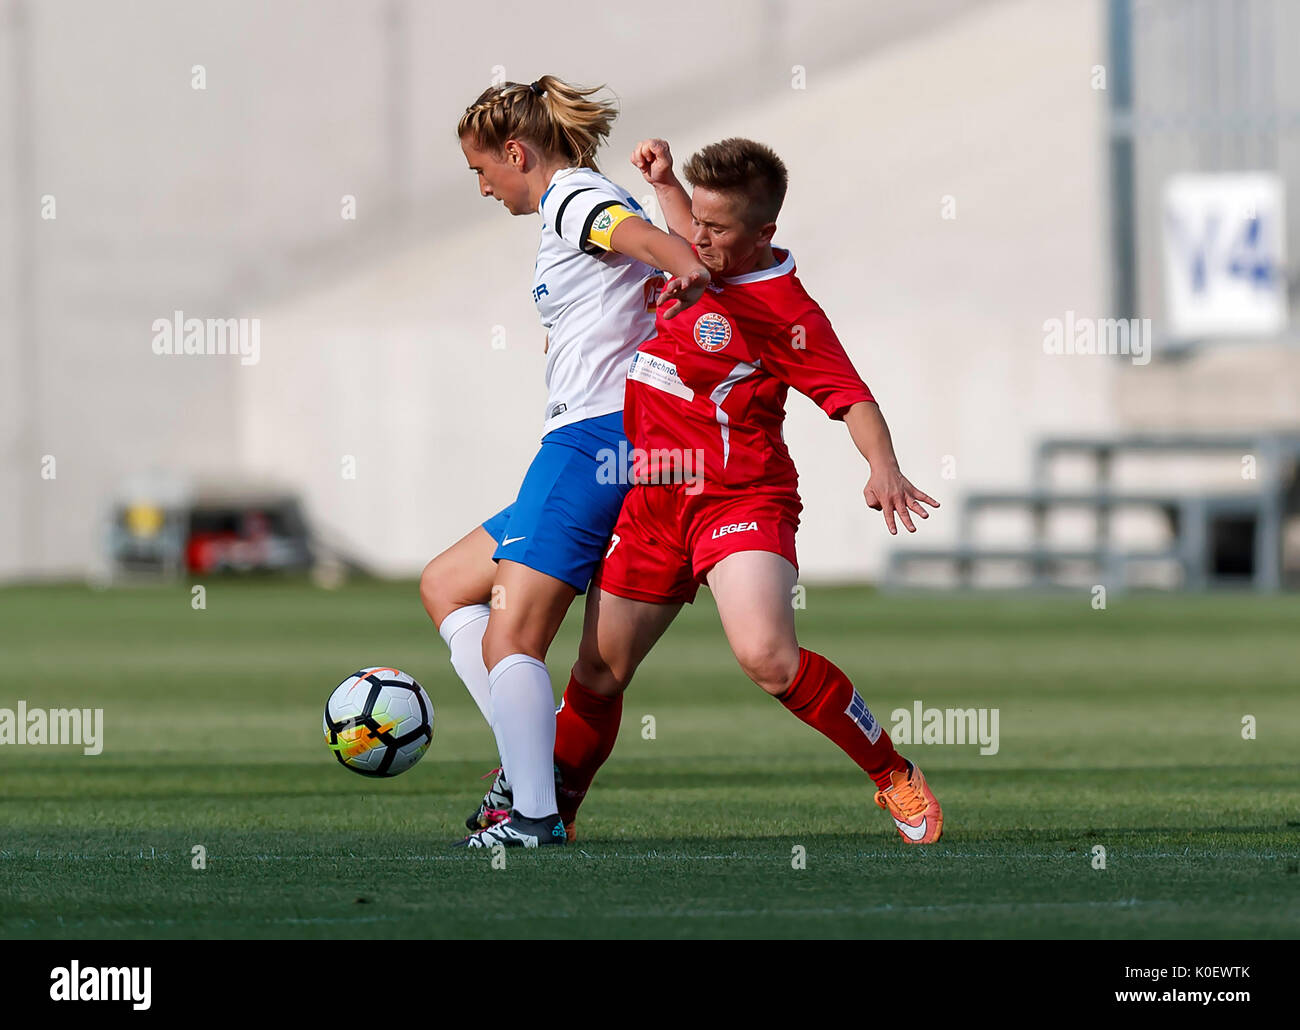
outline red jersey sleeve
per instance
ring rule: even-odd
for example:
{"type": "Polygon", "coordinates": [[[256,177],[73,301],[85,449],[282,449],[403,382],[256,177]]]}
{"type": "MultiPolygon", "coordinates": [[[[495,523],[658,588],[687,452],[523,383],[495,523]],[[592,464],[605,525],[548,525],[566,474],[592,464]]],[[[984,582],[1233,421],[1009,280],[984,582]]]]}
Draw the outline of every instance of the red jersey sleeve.
{"type": "Polygon", "coordinates": [[[813,307],[791,323],[788,340],[773,339],[761,356],[762,367],[783,382],[811,399],[833,419],[840,419],[853,404],[875,399],[857,372],[823,311],[818,307],[813,307]]]}

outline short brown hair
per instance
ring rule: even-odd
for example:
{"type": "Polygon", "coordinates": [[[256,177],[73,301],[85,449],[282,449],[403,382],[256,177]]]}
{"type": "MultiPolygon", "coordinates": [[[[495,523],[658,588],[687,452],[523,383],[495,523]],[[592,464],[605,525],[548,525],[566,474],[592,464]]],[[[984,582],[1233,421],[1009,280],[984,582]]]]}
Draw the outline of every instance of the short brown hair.
{"type": "Polygon", "coordinates": [[[763,144],[745,138],[729,138],[709,145],[690,157],[684,166],[683,173],[692,186],[742,196],[745,203],[747,223],[752,227],[775,221],[783,202],[788,184],[788,173],[785,165],[772,149],[763,144]]]}

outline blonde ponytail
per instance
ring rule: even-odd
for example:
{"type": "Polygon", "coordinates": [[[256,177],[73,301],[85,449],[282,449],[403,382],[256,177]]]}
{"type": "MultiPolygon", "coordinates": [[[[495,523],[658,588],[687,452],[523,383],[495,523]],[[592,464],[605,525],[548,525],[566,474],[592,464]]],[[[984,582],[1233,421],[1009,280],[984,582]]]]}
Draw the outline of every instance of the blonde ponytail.
{"type": "Polygon", "coordinates": [[[530,84],[506,83],[485,90],[459,119],[456,137],[470,136],[477,147],[498,152],[510,138],[530,141],[550,157],[563,157],[576,166],[598,170],[594,154],[608,136],[618,112],[616,101],[588,99],[606,87],[578,87],[548,74],[530,84]]]}

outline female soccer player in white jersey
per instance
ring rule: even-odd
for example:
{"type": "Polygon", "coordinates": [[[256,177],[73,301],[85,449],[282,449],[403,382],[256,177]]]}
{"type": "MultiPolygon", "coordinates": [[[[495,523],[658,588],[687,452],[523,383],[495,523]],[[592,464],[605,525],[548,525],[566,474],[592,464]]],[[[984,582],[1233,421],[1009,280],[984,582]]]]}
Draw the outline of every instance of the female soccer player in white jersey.
{"type": "Polygon", "coordinates": [[[456,133],[483,196],[499,200],[512,215],[541,214],[533,296],[547,334],[546,400],[541,448],[528,470],[515,501],[431,561],[422,575],[420,596],[450,650],[452,664],[495,733],[503,767],[477,821],[495,796],[512,798],[510,816],[479,829],[461,843],[469,847],[561,845],[566,839],[556,800],[554,767],[555,705],[545,655],[573,598],[585,591],[606,546],[628,487],[626,475],[608,476],[609,457],[628,454],[621,422],[628,363],[639,344],[654,333],[656,302],[666,318],[701,299],[710,275],[685,241],[655,229],[630,194],[599,173],[593,158],[617,114],[613,104],[590,99],[600,89],[580,89],[548,75],[530,84],[508,83],[490,88],[465,110],[456,133]]]}

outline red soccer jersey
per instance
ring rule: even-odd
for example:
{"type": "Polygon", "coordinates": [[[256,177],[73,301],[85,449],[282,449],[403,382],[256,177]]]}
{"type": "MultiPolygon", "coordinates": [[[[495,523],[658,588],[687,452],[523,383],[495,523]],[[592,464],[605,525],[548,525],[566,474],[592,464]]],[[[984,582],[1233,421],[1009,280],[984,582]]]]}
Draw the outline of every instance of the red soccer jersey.
{"type": "Polygon", "coordinates": [[[656,318],[656,335],[641,344],[629,367],[625,403],[625,430],[652,482],[671,465],[702,479],[705,492],[761,485],[795,491],[798,477],[782,435],[786,394],[791,386],[817,403],[832,418],[840,418],[855,403],[873,400],[824,314],[796,277],[791,252],[774,250],[778,265],[711,284],[700,301],[671,319],[656,318]]]}

